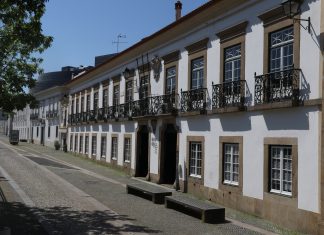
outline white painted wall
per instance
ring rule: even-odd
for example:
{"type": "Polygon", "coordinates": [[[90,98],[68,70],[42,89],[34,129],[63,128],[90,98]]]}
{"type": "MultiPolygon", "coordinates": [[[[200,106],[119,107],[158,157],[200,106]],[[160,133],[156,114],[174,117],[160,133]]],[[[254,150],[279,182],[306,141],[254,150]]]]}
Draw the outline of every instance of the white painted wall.
{"type": "Polygon", "coordinates": [[[187,136],[205,136],[205,154],[204,158],[205,162],[204,183],[207,187],[218,189],[219,176],[219,172],[222,168],[219,165],[219,136],[243,136],[243,195],[254,198],[263,199],[263,192],[264,139],[266,137],[287,137],[298,138],[298,208],[319,213],[319,185],[318,185],[320,174],[318,167],[319,159],[319,131],[318,127],[319,119],[319,110],[314,107],[301,107],[296,108],[259,112],[242,113],[192,117],[187,119],[183,118],[178,118],[178,125],[181,125],[181,130],[179,148],[179,161],[183,168],[187,153],[186,146],[186,140],[187,136]]]}

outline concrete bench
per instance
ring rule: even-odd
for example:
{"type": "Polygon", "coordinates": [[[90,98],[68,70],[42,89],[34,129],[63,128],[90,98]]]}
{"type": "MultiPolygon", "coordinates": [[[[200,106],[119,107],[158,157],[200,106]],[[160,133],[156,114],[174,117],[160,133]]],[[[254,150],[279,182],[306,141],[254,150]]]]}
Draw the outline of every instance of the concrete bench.
{"type": "Polygon", "coordinates": [[[220,207],[216,206],[194,199],[182,196],[168,196],[166,197],[165,198],[165,207],[177,210],[189,215],[199,218],[205,223],[210,223],[214,224],[217,223],[221,223],[225,221],[225,208],[220,207]]]}
{"type": "Polygon", "coordinates": [[[132,183],[126,185],[126,190],[128,194],[131,194],[145,198],[153,201],[153,203],[158,204],[163,204],[165,199],[165,196],[171,196],[172,194],[172,192],[168,190],[158,187],[154,186],[144,183],[132,183]]]}

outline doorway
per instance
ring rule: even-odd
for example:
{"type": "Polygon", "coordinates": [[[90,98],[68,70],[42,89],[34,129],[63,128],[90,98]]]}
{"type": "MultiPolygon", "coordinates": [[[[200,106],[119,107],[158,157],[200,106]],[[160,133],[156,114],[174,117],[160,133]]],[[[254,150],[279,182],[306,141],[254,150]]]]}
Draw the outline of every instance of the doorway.
{"type": "Polygon", "coordinates": [[[175,180],[176,180],[177,154],[177,131],[174,126],[173,124],[167,124],[165,130],[164,128],[164,132],[161,133],[162,143],[161,150],[162,152],[161,157],[162,155],[161,162],[161,172],[160,183],[165,184],[174,184],[175,180]]]}
{"type": "Polygon", "coordinates": [[[144,126],[140,126],[139,130],[137,133],[137,155],[135,176],[138,177],[146,177],[149,172],[148,169],[149,163],[148,159],[149,139],[149,131],[147,125],[142,125],[144,126]]]}
{"type": "Polygon", "coordinates": [[[45,127],[43,126],[41,126],[41,145],[44,145],[44,138],[45,132],[44,134],[45,130],[45,127]]]}

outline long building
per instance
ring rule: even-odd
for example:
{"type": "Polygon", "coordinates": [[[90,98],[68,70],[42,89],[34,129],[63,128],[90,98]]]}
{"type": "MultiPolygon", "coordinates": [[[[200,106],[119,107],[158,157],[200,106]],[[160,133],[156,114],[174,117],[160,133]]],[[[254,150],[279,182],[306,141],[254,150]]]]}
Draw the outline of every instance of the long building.
{"type": "Polygon", "coordinates": [[[324,151],[323,147],[324,121],[322,112],[324,67],[323,59],[324,45],[324,2],[319,0],[294,1],[266,0],[212,0],[187,15],[181,17],[181,2],[175,4],[177,20],[122,52],[68,82],[65,87],[69,93],[67,140],[67,150],[124,170],[135,177],[141,177],[158,184],[168,184],[178,189],[241,211],[265,218],[283,226],[314,234],[324,234],[324,151]],[[293,4],[286,8],[284,4],[293,4]]]}

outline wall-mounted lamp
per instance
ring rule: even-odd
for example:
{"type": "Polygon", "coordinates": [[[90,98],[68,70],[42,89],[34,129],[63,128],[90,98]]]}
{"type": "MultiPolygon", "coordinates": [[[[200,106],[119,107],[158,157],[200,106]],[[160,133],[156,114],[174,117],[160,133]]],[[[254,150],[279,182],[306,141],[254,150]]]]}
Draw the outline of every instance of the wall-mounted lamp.
{"type": "Polygon", "coordinates": [[[301,5],[303,1],[304,0],[283,0],[281,4],[283,8],[285,15],[287,15],[289,18],[294,20],[295,21],[304,21],[308,22],[308,26],[306,27],[305,27],[301,25],[304,29],[307,29],[310,34],[311,32],[311,24],[310,17],[309,17],[306,19],[295,18],[296,15],[300,14],[301,10],[301,5]]]}

